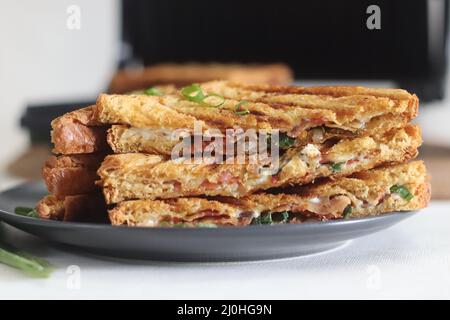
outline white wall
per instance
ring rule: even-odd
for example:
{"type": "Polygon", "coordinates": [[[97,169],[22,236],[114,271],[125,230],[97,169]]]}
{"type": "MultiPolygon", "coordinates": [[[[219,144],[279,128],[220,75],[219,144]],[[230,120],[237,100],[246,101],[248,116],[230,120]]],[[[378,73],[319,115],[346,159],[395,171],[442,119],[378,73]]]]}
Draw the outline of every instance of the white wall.
{"type": "Polygon", "coordinates": [[[95,97],[106,85],[114,70],[117,54],[120,25],[119,4],[117,0],[5,0],[0,0],[0,7],[0,165],[4,165],[8,160],[12,159],[26,147],[27,136],[18,126],[19,119],[27,102],[65,101],[65,100],[95,97]],[[70,5],[78,5],[81,11],[81,30],[69,30],[66,23],[69,15],[66,11],[70,5]]]}

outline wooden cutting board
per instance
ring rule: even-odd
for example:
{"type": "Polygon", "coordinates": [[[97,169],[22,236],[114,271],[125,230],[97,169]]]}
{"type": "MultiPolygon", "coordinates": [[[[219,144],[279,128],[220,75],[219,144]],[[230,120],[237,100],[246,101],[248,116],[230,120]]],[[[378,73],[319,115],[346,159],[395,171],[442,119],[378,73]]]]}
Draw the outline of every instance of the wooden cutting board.
{"type": "Polygon", "coordinates": [[[446,148],[428,147],[421,147],[420,152],[419,159],[424,160],[428,170],[430,176],[432,189],[432,199],[443,200],[450,200],[450,149],[446,148]]]}

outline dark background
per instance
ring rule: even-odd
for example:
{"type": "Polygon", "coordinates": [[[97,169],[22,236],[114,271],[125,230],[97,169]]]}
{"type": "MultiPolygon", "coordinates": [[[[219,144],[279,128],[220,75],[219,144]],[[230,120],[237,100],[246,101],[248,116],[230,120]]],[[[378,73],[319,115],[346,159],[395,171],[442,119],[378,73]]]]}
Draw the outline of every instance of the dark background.
{"type": "Polygon", "coordinates": [[[146,65],[162,62],[212,61],[225,62],[284,62],[294,69],[297,79],[388,79],[399,82],[399,86],[420,93],[423,100],[442,98],[446,63],[445,52],[447,16],[447,10],[438,10],[437,15],[429,6],[444,7],[448,5],[447,0],[392,1],[377,1],[352,0],[342,1],[323,0],[307,1],[243,1],[229,0],[225,1],[133,0],[123,0],[123,40],[131,46],[132,54],[121,60],[121,67],[130,62],[138,60],[146,65]],[[381,30],[369,30],[366,26],[367,6],[377,4],[381,10],[381,30]],[[437,41],[428,35],[431,31],[442,34],[437,41]]]}

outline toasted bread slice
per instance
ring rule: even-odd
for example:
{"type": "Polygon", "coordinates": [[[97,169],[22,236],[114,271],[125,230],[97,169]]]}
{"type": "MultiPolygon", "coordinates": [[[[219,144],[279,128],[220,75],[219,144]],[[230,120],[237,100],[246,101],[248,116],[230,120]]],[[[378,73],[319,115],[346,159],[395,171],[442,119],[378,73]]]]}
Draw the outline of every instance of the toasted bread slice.
{"type": "Polygon", "coordinates": [[[133,199],[149,199],[182,197],[199,195],[241,197],[257,191],[294,184],[307,184],[318,178],[332,176],[332,177],[345,176],[355,172],[366,170],[385,164],[406,162],[417,155],[417,149],[421,143],[420,129],[414,125],[407,126],[385,132],[382,136],[372,137],[368,136],[351,139],[343,139],[333,145],[327,144],[309,144],[299,149],[290,149],[280,159],[280,164],[277,172],[272,175],[267,174],[263,169],[264,164],[255,163],[231,164],[227,163],[221,164],[204,162],[200,164],[190,163],[177,160],[171,160],[164,156],[141,154],[119,154],[107,156],[98,171],[100,178],[99,184],[103,187],[105,198],[108,204],[133,199]]]}
{"type": "Polygon", "coordinates": [[[375,169],[350,176],[324,182],[290,189],[289,193],[271,194],[262,193],[248,196],[240,199],[224,198],[215,199],[195,198],[182,198],[162,200],[135,200],[122,202],[108,212],[113,225],[160,227],[185,226],[192,227],[211,226],[239,226],[251,224],[300,223],[307,221],[320,221],[347,218],[357,218],[382,214],[391,212],[417,210],[426,207],[430,198],[430,189],[424,164],[419,161],[405,164],[375,169]]]}
{"type": "Polygon", "coordinates": [[[207,93],[217,93],[227,98],[240,100],[244,99],[252,101],[262,101],[270,103],[291,104],[308,108],[323,108],[335,110],[342,109],[342,105],[338,102],[354,102],[347,105],[343,110],[349,107],[358,105],[359,99],[375,102],[371,97],[383,98],[388,100],[377,100],[381,103],[371,103],[371,109],[376,109],[382,107],[384,103],[388,102],[391,107],[402,109],[409,105],[408,111],[412,112],[411,116],[414,116],[418,102],[418,97],[402,89],[378,88],[373,88],[358,86],[323,86],[313,87],[291,86],[280,86],[264,84],[247,84],[228,81],[213,81],[201,84],[202,89],[207,93]],[[346,98],[341,100],[333,100],[337,98],[346,98]]]}
{"type": "Polygon", "coordinates": [[[64,197],[64,199],[59,199],[52,195],[45,196],[42,200],[40,200],[36,207],[40,218],[45,219],[80,222],[106,222],[108,221],[106,204],[101,193],[92,193],[90,194],[84,194],[64,197]]]}
{"type": "Polygon", "coordinates": [[[293,75],[291,70],[286,65],[280,64],[258,65],[222,64],[214,63],[208,64],[190,63],[188,64],[160,64],[140,69],[118,71],[114,76],[109,86],[109,93],[125,93],[130,91],[142,89],[157,85],[166,84],[173,84],[177,86],[183,86],[189,84],[221,79],[240,82],[259,83],[266,83],[282,85],[288,85],[293,79],[293,75]]]}
{"type": "MultiPolygon", "coordinates": [[[[228,94],[226,82],[218,82],[217,91],[222,87],[225,98],[219,108],[213,108],[202,102],[190,102],[181,95],[150,96],[140,95],[113,95],[101,94],[98,99],[95,116],[98,121],[107,124],[121,124],[139,128],[180,129],[194,129],[194,122],[206,129],[214,129],[224,130],[229,128],[256,129],[273,130],[277,129],[293,137],[303,134],[305,130],[321,126],[356,132],[363,132],[367,130],[365,126],[371,120],[380,117],[384,119],[395,118],[396,122],[406,123],[417,115],[418,101],[417,97],[403,90],[387,89],[373,89],[357,87],[323,87],[302,89],[301,87],[282,87],[282,92],[299,91],[293,94],[268,94],[264,92],[246,90],[244,94],[228,94]],[[247,115],[235,111],[245,109],[247,115]],[[240,104],[245,100],[246,105],[240,104]],[[262,99],[267,96],[266,100],[262,99]]],[[[211,88],[204,84],[207,91],[211,88]]]]}
{"type": "Polygon", "coordinates": [[[110,150],[106,140],[106,135],[108,127],[100,123],[93,117],[95,106],[90,106],[66,114],[53,120],[51,124],[52,128],[51,136],[51,140],[54,145],[54,149],[52,151],[57,154],[78,154],[100,152],[105,152],[110,150]]]}
{"type": "Polygon", "coordinates": [[[42,170],[42,175],[47,187],[48,191],[57,198],[61,199],[69,195],[74,195],[94,192],[99,190],[95,183],[98,178],[97,171],[106,155],[103,154],[75,154],[77,155],[50,156],[46,162],[42,170]]]}

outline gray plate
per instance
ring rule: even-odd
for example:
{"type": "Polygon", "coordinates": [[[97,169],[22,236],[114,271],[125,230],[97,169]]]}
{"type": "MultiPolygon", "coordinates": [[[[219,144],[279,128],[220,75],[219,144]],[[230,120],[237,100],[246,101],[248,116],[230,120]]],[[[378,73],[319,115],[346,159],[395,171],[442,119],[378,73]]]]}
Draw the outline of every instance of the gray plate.
{"type": "Polygon", "coordinates": [[[13,213],[16,206],[33,206],[47,192],[41,183],[30,183],[0,193],[0,219],[17,228],[53,242],[72,246],[90,253],[125,258],[176,261],[238,261],[282,258],[312,254],[332,249],[340,246],[349,240],[385,229],[411,216],[414,212],[386,214],[378,217],[289,225],[258,226],[220,228],[134,228],[95,224],[49,221],[20,216],[13,213]]]}

